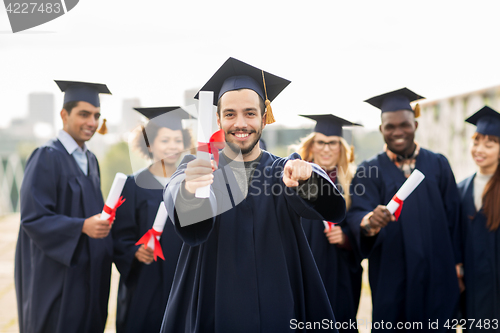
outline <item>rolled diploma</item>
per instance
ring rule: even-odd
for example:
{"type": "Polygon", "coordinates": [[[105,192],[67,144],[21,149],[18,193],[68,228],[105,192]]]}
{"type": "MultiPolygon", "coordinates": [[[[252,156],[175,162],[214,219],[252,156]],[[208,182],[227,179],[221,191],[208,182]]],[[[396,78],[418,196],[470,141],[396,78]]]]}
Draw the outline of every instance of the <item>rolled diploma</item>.
{"type": "MultiPolygon", "coordinates": [[[[112,184],[110,191],[105,204],[110,208],[114,208],[119,199],[125,183],[127,177],[125,174],[121,173],[117,173],[112,184]]],[[[101,218],[102,220],[106,220],[111,216],[103,210],[101,213],[101,218]]]]}
{"type": "MultiPolygon", "coordinates": [[[[212,133],[213,112],[212,110],[213,96],[213,92],[209,91],[200,91],[199,95],[198,114],[198,132],[197,139],[199,143],[203,143],[208,144],[212,133]]],[[[196,189],[195,197],[200,198],[208,198],[210,193],[210,185],[196,189]]],[[[209,161],[212,159],[209,153],[198,150],[197,153],[197,158],[202,159],[209,161]]]]}
{"type": "MultiPolygon", "coordinates": [[[[426,176],[417,169],[415,169],[410,176],[404,183],[401,187],[397,192],[396,195],[400,200],[404,201],[416,188],[423,180],[426,176]]],[[[394,215],[400,204],[391,199],[391,200],[386,206],[389,211],[394,215]]]]}
{"type": "MultiPolygon", "coordinates": [[[[158,232],[163,232],[164,227],[167,220],[168,215],[167,212],[164,202],[162,201],[159,206],[153,225],[153,229],[158,232]]],[[[154,245],[154,241],[153,237],[151,237],[148,242],[147,246],[149,247],[147,248],[155,249],[154,245]]],[[[160,237],[161,236],[157,236],[156,237],[159,241],[160,237]]]]}

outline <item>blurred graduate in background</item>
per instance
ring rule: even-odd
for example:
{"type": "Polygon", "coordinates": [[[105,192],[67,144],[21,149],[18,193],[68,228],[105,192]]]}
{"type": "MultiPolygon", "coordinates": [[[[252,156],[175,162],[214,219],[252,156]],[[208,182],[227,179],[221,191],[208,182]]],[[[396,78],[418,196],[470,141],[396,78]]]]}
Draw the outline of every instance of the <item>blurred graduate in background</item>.
{"type": "MultiPolygon", "coordinates": [[[[326,290],[337,322],[342,323],[356,322],[356,316],[360,298],[362,274],[361,259],[350,230],[345,221],[335,224],[331,222],[319,220],[313,220],[302,218],[302,225],[309,243],[326,290]]],[[[354,151],[343,137],[343,126],[355,126],[356,124],[331,114],[323,114],[319,115],[301,115],[317,122],[313,133],[302,139],[298,147],[292,145],[305,161],[317,163],[325,171],[333,183],[335,183],[344,196],[347,210],[350,205],[350,185],[355,172],[354,159],[354,151]]],[[[357,332],[357,330],[339,329],[339,332],[357,332]]]]}
{"type": "Polygon", "coordinates": [[[149,120],[146,126],[140,126],[133,133],[132,146],[144,157],[152,162],[149,166],[128,177],[122,193],[126,200],[117,212],[115,225],[112,231],[114,242],[114,261],[121,275],[119,285],[117,308],[116,327],[118,333],[156,332],[160,330],[162,319],[167,302],[182,242],[175,232],[171,221],[166,221],[160,242],[165,260],[154,260],[154,253],[151,247],[146,248],[144,244],[136,245],[139,239],[152,228],[160,204],[163,200],[163,190],[174,171],[183,153],[193,147],[191,131],[183,127],[182,120],[190,117],[188,113],[179,107],[157,107],[155,108],[135,108],[149,120]]]}

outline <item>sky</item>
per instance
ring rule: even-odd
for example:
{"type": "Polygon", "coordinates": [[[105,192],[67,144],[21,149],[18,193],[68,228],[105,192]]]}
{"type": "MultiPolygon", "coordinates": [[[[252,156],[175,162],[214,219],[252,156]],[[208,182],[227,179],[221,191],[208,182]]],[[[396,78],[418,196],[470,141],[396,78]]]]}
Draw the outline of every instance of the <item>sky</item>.
{"type": "Polygon", "coordinates": [[[379,124],[380,113],[362,100],[388,91],[406,87],[432,100],[500,84],[498,25],[499,1],[384,1],[255,1],[81,0],[74,9],[57,19],[24,32],[12,34],[5,9],[0,7],[0,127],[7,127],[12,119],[27,115],[27,97],[30,92],[51,92],[56,94],[56,108],[62,107],[62,96],[53,80],[76,80],[106,83],[114,95],[101,98],[101,112],[111,124],[119,124],[123,98],[139,98],[143,106],[183,105],[185,89],[200,88],[229,56],[293,81],[271,104],[278,124],[289,126],[309,126],[314,122],[300,118],[298,114],[332,113],[375,129],[379,124]]]}

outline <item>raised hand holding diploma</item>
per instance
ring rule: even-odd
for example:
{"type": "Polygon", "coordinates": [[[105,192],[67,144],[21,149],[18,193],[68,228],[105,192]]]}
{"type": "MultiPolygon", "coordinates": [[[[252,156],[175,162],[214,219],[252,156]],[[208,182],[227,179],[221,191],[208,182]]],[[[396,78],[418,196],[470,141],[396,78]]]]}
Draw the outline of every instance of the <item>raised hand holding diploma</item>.
{"type": "Polygon", "coordinates": [[[101,215],[101,220],[108,220],[111,225],[116,213],[116,209],[126,200],[120,197],[122,191],[127,177],[124,173],[116,173],[115,177],[101,215]]]}
{"type": "Polygon", "coordinates": [[[391,200],[386,206],[388,211],[395,216],[396,220],[399,218],[402,208],[404,200],[410,195],[423,180],[426,176],[417,169],[415,169],[407,180],[406,180],[398,191],[391,200]]]}
{"type": "Polygon", "coordinates": [[[163,201],[162,201],[159,206],[152,228],[143,235],[136,244],[137,245],[144,244],[146,249],[151,248],[154,252],[154,260],[157,261],[157,257],[159,257],[165,261],[164,257],[159,240],[162,234],[168,216],[166,208],[163,201]]]}

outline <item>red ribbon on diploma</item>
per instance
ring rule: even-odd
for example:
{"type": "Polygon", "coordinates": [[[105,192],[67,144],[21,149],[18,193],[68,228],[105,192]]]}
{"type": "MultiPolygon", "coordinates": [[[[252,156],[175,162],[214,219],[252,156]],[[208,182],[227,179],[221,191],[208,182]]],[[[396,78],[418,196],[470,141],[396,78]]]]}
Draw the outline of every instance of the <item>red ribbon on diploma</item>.
{"type": "Polygon", "coordinates": [[[156,230],[152,228],[146,232],[139,240],[135,245],[137,245],[144,244],[146,249],[148,248],[148,243],[152,236],[154,240],[154,260],[157,261],[157,257],[159,257],[164,260],[165,260],[162,250],[161,246],[156,236],[161,236],[163,232],[156,231],[156,230]]]}
{"type": "Polygon", "coordinates": [[[123,204],[126,200],[127,199],[123,199],[123,196],[120,196],[120,197],[114,208],[111,208],[105,204],[103,210],[106,213],[110,215],[110,216],[108,219],[109,223],[111,224],[113,221],[115,217],[117,208],[123,204]]]}
{"type": "Polygon", "coordinates": [[[399,204],[399,206],[396,210],[394,214],[394,215],[397,221],[398,220],[403,206],[403,200],[399,199],[395,194],[394,197],[391,199],[395,202],[399,204]]]}
{"type": "Polygon", "coordinates": [[[217,131],[210,137],[209,143],[198,142],[198,151],[201,151],[209,153],[214,155],[214,161],[215,159],[217,166],[219,163],[219,149],[223,149],[225,145],[225,137],[224,132],[222,129],[217,131]]]}
{"type": "Polygon", "coordinates": [[[324,221],[328,223],[329,229],[330,231],[337,223],[326,221],[324,221]]]}

